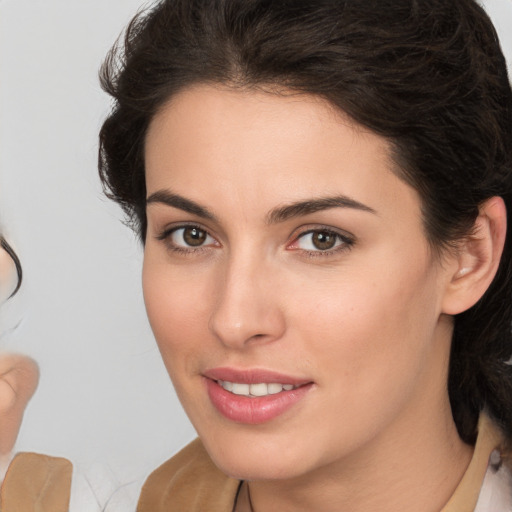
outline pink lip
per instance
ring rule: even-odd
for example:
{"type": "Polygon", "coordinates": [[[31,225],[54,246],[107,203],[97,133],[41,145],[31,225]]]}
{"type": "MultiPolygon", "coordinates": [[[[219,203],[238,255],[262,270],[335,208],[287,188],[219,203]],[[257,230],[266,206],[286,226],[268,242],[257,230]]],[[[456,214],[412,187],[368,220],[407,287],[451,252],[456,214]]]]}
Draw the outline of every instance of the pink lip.
{"type": "Polygon", "coordinates": [[[298,378],[291,376],[268,370],[260,369],[250,369],[244,370],[225,367],[221,367],[219,368],[209,369],[203,373],[204,376],[213,380],[221,380],[225,381],[250,384],[257,383],[273,383],[290,384],[296,386],[304,385],[312,381],[310,379],[298,378]]]}
{"type": "Polygon", "coordinates": [[[247,424],[259,424],[267,422],[281,415],[303,399],[313,386],[313,382],[265,370],[239,370],[228,368],[217,368],[204,372],[208,395],[213,405],[222,415],[232,421],[247,424]],[[220,380],[248,384],[265,382],[270,383],[292,384],[299,387],[295,389],[261,397],[248,397],[241,395],[236,395],[226,390],[216,382],[220,380]]]}

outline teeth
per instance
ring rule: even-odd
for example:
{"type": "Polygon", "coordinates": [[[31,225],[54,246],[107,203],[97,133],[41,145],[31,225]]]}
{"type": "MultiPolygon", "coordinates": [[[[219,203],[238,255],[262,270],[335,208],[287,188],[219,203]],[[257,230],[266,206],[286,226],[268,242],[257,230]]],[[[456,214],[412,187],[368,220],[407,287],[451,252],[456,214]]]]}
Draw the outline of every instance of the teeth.
{"type": "Polygon", "coordinates": [[[269,394],[275,394],[280,392],[284,389],[283,385],[276,383],[271,383],[267,385],[267,389],[269,394]]]}
{"type": "Polygon", "coordinates": [[[289,391],[297,388],[298,387],[290,384],[268,383],[256,383],[252,384],[236,383],[218,380],[218,384],[228,391],[234,394],[250,397],[260,397],[279,393],[283,391],[289,391]]]}
{"type": "Polygon", "coordinates": [[[226,382],[219,381],[219,384],[222,385],[223,388],[231,392],[233,389],[233,384],[232,382],[224,381],[226,382]]]}
{"type": "Polygon", "coordinates": [[[248,384],[236,383],[232,383],[232,393],[238,395],[249,395],[250,391],[250,385],[248,384]]]}
{"type": "Polygon", "coordinates": [[[259,383],[255,384],[251,384],[250,387],[250,394],[253,396],[264,396],[268,395],[268,388],[267,384],[263,383],[259,383]]]}

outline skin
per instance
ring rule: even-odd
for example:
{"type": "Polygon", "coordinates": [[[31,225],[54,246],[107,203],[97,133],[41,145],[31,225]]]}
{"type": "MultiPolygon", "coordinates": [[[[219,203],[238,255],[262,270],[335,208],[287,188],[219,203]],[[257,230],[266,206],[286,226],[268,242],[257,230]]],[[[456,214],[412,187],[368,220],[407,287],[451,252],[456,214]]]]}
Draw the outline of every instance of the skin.
{"type": "MultiPolygon", "coordinates": [[[[351,121],[322,100],[312,96],[248,91],[199,85],[177,94],[154,117],[146,138],[146,167],[148,228],[143,271],[143,287],[148,316],[166,366],[182,404],[214,462],[227,474],[247,481],[237,510],[249,510],[249,492],[254,511],[439,511],[452,494],[470,461],[472,449],[459,439],[452,419],[446,386],[453,323],[451,315],[470,307],[482,294],[494,274],[504,233],[503,223],[489,228],[493,213],[479,217],[493,255],[476,242],[468,242],[455,254],[435,255],[425,237],[418,194],[394,174],[387,141],[351,121]],[[259,425],[246,425],[226,419],[212,406],[205,389],[204,371],[223,366],[272,370],[315,383],[299,403],[275,419],[259,425]],[[273,212],[289,204],[342,195],[366,207],[332,207],[281,218],[273,212]],[[183,239],[182,225],[197,226],[208,234],[202,246],[190,247],[183,239]],[[312,243],[310,231],[337,233],[335,248],[321,252],[312,243]],[[174,202],[160,199],[176,194],[201,207],[195,213],[174,202]]],[[[494,208],[502,218],[505,210],[498,197],[494,208]]]]}
{"type": "MultiPolygon", "coordinates": [[[[39,379],[39,370],[35,361],[27,356],[19,354],[6,353],[2,352],[0,356],[0,478],[3,477],[11,456],[20,428],[26,406],[36,390],[39,379]]],[[[1,295],[0,304],[9,296],[16,286],[16,269],[13,261],[6,251],[0,248],[0,285],[1,295]]]]}
{"type": "Polygon", "coordinates": [[[36,390],[39,378],[39,372],[38,367],[34,360],[26,356],[18,354],[0,353],[0,457],[8,457],[13,449],[19,431],[26,406],[36,390]]]}

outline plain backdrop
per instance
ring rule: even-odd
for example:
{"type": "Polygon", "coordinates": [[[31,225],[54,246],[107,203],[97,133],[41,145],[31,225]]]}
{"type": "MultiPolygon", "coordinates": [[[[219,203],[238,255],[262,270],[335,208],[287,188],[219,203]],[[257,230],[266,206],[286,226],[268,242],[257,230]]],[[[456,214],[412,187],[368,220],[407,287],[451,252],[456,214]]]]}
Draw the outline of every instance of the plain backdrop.
{"type": "MultiPolygon", "coordinates": [[[[144,4],[137,0],[0,0],[0,209],[2,226],[22,258],[26,278],[21,294],[2,311],[0,350],[14,350],[31,355],[40,364],[41,378],[37,393],[28,407],[17,448],[70,457],[78,468],[105,467],[119,484],[141,477],[195,436],[180,406],[164,369],[145,316],[140,281],[142,250],[133,233],[121,223],[122,215],[116,206],[103,197],[96,170],[98,129],[109,108],[109,100],[99,87],[97,75],[102,58],[133,14],[144,4]]],[[[510,64],[512,64],[512,0],[488,0],[485,4],[495,20],[510,64]]]]}
{"type": "Polygon", "coordinates": [[[38,361],[41,373],[40,385],[27,410],[16,448],[69,457],[78,468],[106,466],[120,483],[142,476],[195,436],[177,400],[161,360],[145,316],[140,283],[141,247],[132,232],[122,224],[120,210],[103,196],[97,175],[97,133],[110,104],[98,83],[98,69],[105,54],[142,2],[135,0],[5,0],[0,3],[0,197],[1,224],[20,256],[25,273],[22,292],[3,310],[0,349],[24,352],[38,361]],[[21,320],[17,329],[10,331],[21,320]]]}

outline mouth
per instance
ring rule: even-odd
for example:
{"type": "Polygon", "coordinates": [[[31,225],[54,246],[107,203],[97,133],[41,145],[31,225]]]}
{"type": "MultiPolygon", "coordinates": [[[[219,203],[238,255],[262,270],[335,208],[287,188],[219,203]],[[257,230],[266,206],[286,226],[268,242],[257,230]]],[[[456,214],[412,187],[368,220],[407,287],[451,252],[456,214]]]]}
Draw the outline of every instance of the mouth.
{"type": "Polygon", "coordinates": [[[203,374],[210,402],[221,415],[234,422],[246,424],[259,424],[268,422],[278,417],[303,400],[314,385],[313,381],[283,375],[275,372],[263,370],[239,370],[224,368],[220,368],[207,371],[203,374]]]}

